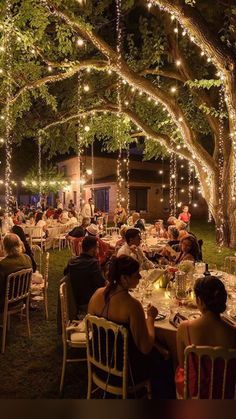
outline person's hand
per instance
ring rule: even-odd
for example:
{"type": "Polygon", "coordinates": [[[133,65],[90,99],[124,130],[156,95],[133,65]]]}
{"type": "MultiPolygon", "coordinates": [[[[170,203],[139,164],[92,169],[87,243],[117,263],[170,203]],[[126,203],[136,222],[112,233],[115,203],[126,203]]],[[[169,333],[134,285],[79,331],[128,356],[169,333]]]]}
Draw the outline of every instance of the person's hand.
{"type": "Polygon", "coordinates": [[[157,317],[158,313],[158,311],[156,307],[150,304],[149,304],[147,308],[147,317],[149,317],[153,318],[153,320],[157,317]]]}

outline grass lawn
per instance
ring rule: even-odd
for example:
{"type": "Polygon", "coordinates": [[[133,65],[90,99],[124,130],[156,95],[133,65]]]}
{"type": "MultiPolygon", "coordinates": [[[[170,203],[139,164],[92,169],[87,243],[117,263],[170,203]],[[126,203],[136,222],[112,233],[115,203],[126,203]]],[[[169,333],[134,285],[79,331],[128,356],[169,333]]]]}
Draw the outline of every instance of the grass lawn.
{"type": "MultiPolygon", "coordinates": [[[[21,323],[17,318],[12,318],[11,329],[8,333],[6,351],[4,355],[0,355],[0,398],[59,398],[59,384],[62,358],[61,341],[57,334],[56,318],[57,306],[58,285],[62,275],[63,270],[69,257],[69,250],[60,251],[50,251],[49,280],[49,321],[45,321],[43,315],[43,311],[35,311],[30,314],[32,336],[30,342],[27,336],[26,326],[23,320],[21,323]]],[[[234,254],[233,250],[223,249],[219,252],[215,243],[214,228],[211,224],[202,224],[196,222],[192,224],[191,229],[196,235],[204,240],[203,253],[204,261],[217,264],[218,268],[222,266],[225,257],[234,254]]],[[[87,373],[85,364],[69,364],[67,367],[64,396],[66,398],[85,398],[87,387],[87,373]]]]}

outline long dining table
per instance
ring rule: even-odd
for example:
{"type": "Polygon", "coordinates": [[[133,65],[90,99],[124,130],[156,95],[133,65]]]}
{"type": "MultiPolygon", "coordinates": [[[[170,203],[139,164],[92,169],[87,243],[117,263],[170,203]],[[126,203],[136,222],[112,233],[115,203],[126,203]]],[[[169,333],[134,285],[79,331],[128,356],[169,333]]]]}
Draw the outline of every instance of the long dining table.
{"type": "MultiPolygon", "coordinates": [[[[177,366],[177,346],[176,342],[177,328],[169,320],[173,320],[174,316],[178,313],[190,321],[195,319],[201,315],[193,300],[188,300],[184,303],[172,297],[170,299],[169,292],[164,288],[160,288],[158,278],[157,281],[153,283],[151,295],[147,295],[145,289],[139,288],[133,291],[133,296],[141,302],[145,311],[148,303],[150,303],[157,308],[159,313],[165,317],[157,320],[154,323],[156,335],[156,340],[169,350],[173,361],[174,366],[177,366]]],[[[212,275],[218,275],[225,285],[228,295],[227,309],[222,315],[224,319],[236,327],[236,276],[223,272],[212,272],[212,275]]],[[[156,268],[157,278],[160,271],[158,268],[156,268]]],[[[200,274],[194,274],[195,280],[200,274]]],[[[155,269],[150,272],[155,274],[155,269]]],[[[140,274],[144,274],[142,270],[140,274]]],[[[148,277],[146,273],[144,277],[148,277]]]]}

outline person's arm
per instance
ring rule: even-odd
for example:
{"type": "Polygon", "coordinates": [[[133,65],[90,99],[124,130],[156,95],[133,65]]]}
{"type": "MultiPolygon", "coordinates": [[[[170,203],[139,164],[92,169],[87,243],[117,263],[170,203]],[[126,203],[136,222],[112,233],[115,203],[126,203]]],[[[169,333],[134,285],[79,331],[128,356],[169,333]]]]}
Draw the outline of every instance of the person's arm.
{"type": "Polygon", "coordinates": [[[148,354],[154,346],[155,337],[154,320],[158,312],[154,307],[149,308],[147,320],[146,321],[144,311],[140,302],[136,300],[133,300],[130,310],[130,315],[129,322],[132,335],[135,343],[138,349],[144,354],[148,354]]]}
{"type": "Polygon", "coordinates": [[[186,332],[186,322],[182,322],[178,327],[177,332],[177,338],[176,336],[177,342],[177,350],[178,362],[180,367],[184,368],[184,351],[186,346],[185,343],[185,339],[184,339],[186,332]]]}

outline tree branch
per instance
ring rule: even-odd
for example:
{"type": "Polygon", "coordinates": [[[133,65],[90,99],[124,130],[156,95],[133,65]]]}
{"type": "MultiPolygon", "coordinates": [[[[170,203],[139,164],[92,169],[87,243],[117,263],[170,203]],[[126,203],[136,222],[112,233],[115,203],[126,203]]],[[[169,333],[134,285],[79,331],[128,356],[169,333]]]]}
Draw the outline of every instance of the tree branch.
{"type": "Polygon", "coordinates": [[[71,77],[77,73],[79,71],[86,68],[94,68],[98,70],[106,70],[107,67],[108,69],[108,64],[106,61],[100,60],[85,60],[72,67],[70,67],[67,71],[53,75],[44,77],[22,87],[12,99],[10,102],[11,104],[15,103],[18,99],[24,92],[28,90],[32,90],[40,87],[46,84],[62,81],[63,80],[71,77]]]}
{"type": "Polygon", "coordinates": [[[184,82],[185,81],[183,77],[178,72],[158,69],[143,69],[139,74],[144,76],[147,75],[159,75],[164,77],[173,79],[178,80],[182,82],[184,82]]]}
{"type": "Polygon", "coordinates": [[[142,77],[129,68],[124,59],[120,60],[118,54],[102,39],[93,31],[89,25],[86,25],[73,17],[68,16],[68,14],[59,10],[51,1],[50,4],[45,0],[50,11],[54,15],[58,17],[65,22],[76,32],[92,43],[96,48],[108,58],[111,68],[115,71],[131,85],[141,90],[154,99],[164,105],[182,134],[187,146],[192,152],[196,159],[207,166],[210,171],[215,170],[215,164],[212,158],[209,154],[197,141],[195,134],[188,123],[182,110],[173,98],[172,96],[155,86],[149,81],[143,77],[142,77]]]}

